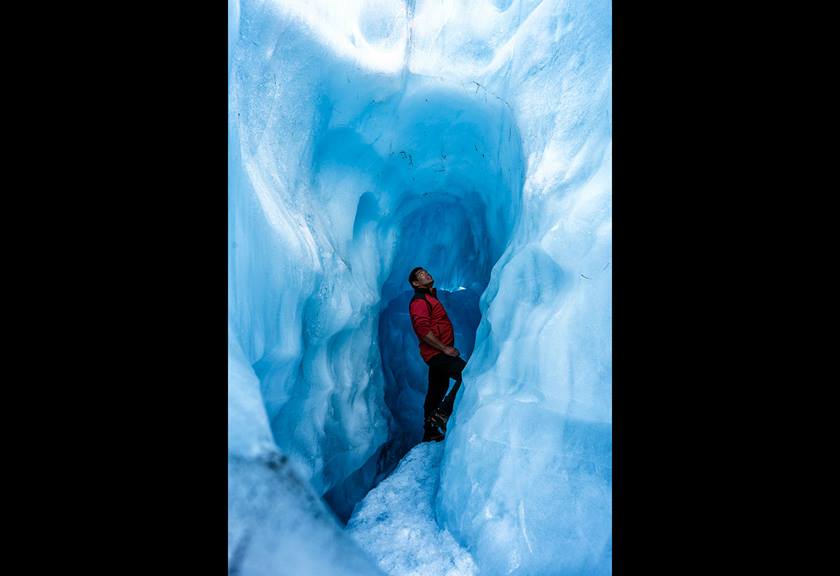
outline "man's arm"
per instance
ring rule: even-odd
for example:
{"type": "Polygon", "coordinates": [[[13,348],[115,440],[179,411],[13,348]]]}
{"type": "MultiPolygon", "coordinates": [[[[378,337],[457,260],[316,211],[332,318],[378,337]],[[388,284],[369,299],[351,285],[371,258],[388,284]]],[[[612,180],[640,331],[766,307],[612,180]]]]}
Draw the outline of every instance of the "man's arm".
{"type": "Polygon", "coordinates": [[[435,348],[450,356],[456,357],[460,355],[459,351],[456,348],[444,345],[433,333],[434,332],[430,331],[422,338],[426,343],[435,348]]]}
{"type": "Polygon", "coordinates": [[[460,355],[459,351],[455,348],[444,345],[434,334],[430,329],[431,315],[424,304],[427,304],[427,302],[421,304],[418,300],[411,302],[410,309],[411,321],[416,334],[426,343],[436,349],[440,350],[450,356],[456,357],[460,355]]]}

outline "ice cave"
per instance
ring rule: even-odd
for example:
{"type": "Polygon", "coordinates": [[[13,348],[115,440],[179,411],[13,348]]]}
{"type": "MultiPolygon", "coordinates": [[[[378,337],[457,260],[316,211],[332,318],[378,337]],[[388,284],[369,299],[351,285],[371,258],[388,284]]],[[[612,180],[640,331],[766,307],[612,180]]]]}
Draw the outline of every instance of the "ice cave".
{"type": "Polygon", "coordinates": [[[548,0],[228,0],[228,570],[230,574],[552,575],[612,573],[611,2],[548,0]],[[409,272],[415,265],[429,269],[454,326],[457,345],[468,365],[444,442],[420,442],[427,372],[408,318],[409,272]]]}

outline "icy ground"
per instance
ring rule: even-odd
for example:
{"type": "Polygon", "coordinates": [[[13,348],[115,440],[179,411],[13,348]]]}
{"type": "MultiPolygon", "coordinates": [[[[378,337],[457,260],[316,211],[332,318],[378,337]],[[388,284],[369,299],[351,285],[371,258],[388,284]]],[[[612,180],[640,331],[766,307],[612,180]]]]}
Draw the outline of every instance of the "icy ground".
{"type": "Polygon", "coordinates": [[[435,520],[434,503],[438,491],[440,464],[445,444],[434,442],[426,442],[417,445],[407,454],[393,473],[366,496],[356,509],[347,526],[350,536],[376,561],[381,569],[391,576],[471,576],[477,573],[477,568],[471,555],[458,544],[448,530],[440,528],[435,520]]]}

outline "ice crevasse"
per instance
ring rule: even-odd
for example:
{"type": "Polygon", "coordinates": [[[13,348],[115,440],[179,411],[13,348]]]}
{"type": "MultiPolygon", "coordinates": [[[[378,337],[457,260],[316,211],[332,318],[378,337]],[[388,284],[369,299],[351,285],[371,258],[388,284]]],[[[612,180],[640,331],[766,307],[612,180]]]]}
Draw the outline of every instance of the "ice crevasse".
{"type": "Polygon", "coordinates": [[[270,0],[229,2],[228,54],[229,572],[275,574],[297,566],[299,573],[382,573],[375,551],[363,551],[343,527],[370,489],[388,475],[419,441],[426,374],[407,316],[408,272],[416,265],[429,269],[456,328],[456,344],[469,363],[439,461],[430,513],[438,527],[471,556],[457,561],[481,574],[610,574],[612,463],[611,388],[612,241],[611,170],[611,3],[547,0],[270,0]]]}

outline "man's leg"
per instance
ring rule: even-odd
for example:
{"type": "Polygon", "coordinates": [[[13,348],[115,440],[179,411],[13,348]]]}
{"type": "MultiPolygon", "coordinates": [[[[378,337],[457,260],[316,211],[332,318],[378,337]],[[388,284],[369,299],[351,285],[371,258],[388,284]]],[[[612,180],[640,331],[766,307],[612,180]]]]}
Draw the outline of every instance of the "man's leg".
{"type": "MultiPolygon", "coordinates": [[[[436,411],[437,415],[442,418],[442,424],[441,428],[445,431],[446,426],[446,422],[452,413],[455,399],[462,382],[462,372],[467,363],[459,357],[448,357],[448,376],[456,380],[452,389],[445,397],[436,411]]],[[[448,378],[447,380],[447,389],[448,387],[448,378]]]]}
{"type": "Polygon", "coordinates": [[[433,436],[439,436],[439,433],[435,434],[434,426],[431,422],[431,418],[447,390],[449,385],[450,365],[446,360],[447,356],[444,354],[439,354],[431,358],[429,362],[428,387],[424,403],[424,440],[429,439],[433,436]]]}
{"type": "Polygon", "coordinates": [[[431,416],[440,404],[449,387],[449,377],[451,370],[446,355],[440,354],[431,358],[429,362],[428,387],[424,405],[424,416],[427,417],[431,416]]]}

